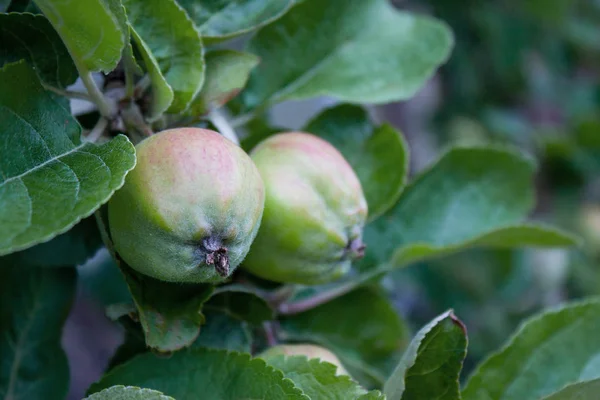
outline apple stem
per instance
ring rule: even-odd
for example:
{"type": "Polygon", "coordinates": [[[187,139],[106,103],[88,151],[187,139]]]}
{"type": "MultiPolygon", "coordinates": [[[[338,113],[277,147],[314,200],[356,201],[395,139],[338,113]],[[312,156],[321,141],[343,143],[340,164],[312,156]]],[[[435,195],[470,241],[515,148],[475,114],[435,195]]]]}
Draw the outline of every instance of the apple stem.
{"type": "Polygon", "coordinates": [[[214,110],[210,113],[209,118],[213,124],[222,135],[234,143],[239,146],[240,144],[239,139],[234,129],[230,124],[226,117],[222,113],[220,110],[214,110]]]}
{"type": "Polygon", "coordinates": [[[116,105],[104,96],[103,94],[96,84],[91,73],[84,66],[77,62],[75,57],[74,60],[82,81],[88,92],[89,97],[91,98],[96,105],[101,115],[111,120],[113,119],[116,113],[116,105]]]}
{"type": "Polygon", "coordinates": [[[268,346],[271,347],[277,345],[278,343],[275,327],[274,322],[272,321],[265,321],[267,322],[263,322],[263,328],[265,332],[265,335],[268,346]]]}
{"type": "Polygon", "coordinates": [[[314,296],[306,298],[293,302],[280,304],[276,311],[281,315],[295,315],[309,310],[326,303],[336,298],[348,293],[357,287],[353,281],[345,284],[335,287],[330,290],[324,291],[314,296]]]}

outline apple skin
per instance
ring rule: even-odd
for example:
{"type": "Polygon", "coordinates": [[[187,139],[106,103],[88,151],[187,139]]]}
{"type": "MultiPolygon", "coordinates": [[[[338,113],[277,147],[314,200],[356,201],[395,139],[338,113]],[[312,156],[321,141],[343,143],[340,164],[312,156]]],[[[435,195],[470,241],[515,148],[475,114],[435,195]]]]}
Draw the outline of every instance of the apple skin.
{"type": "Polygon", "coordinates": [[[136,146],[137,164],[127,177],[124,185],[108,202],[109,229],[117,253],[131,267],[138,272],[163,281],[189,283],[218,283],[227,278],[244,259],[259,228],[264,206],[265,191],[259,172],[250,158],[241,148],[214,131],[196,128],[177,128],[163,131],[147,138],[136,146]]]}
{"type": "Polygon", "coordinates": [[[286,344],[282,345],[277,345],[270,348],[257,356],[263,359],[268,363],[270,358],[276,357],[281,355],[288,356],[305,356],[309,359],[317,358],[324,362],[327,362],[336,366],[337,370],[336,375],[349,375],[339,359],[333,352],[321,346],[310,344],[286,344]]]}
{"type": "Polygon", "coordinates": [[[314,135],[300,132],[275,134],[261,142],[250,154],[262,176],[266,191],[265,208],[260,230],[243,265],[245,269],[261,278],[277,282],[309,285],[327,283],[340,278],[348,272],[352,261],[363,256],[362,232],[367,216],[367,203],[360,183],[354,171],[339,151],[326,141],[314,135]]]}

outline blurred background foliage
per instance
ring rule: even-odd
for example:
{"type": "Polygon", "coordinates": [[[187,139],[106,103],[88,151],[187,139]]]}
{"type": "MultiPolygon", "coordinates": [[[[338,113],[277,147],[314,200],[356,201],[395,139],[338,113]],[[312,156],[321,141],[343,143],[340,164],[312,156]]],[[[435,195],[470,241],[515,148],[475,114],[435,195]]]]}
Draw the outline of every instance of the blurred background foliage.
{"type": "Polygon", "coordinates": [[[537,202],[534,219],[552,223],[582,235],[582,248],[567,250],[474,250],[395,272],[385,283],[399,308],[415,326],[420,326],[445,309],[452,307],[468,326],[470,343],[465,373],[481,358],[501,345],[524,318],[543,308],[567,300],[600,293],[600,174],[600,0],[509,0],[487,1],[413,0],[396,2],[398,6],[428,12],[447,22],[455,32],[456,44],[452,56],[433,82],[414,101],[415,105],[385,106],[380,114],[400,126],[408,138],[413,156],[426,160],[413,159],[413,169],[418,170],[445,147],[458,144],[497,143],[517,146],[538,159],[537,202]],[[415,114],[422,117],[421,122],[411,119],[415,114]]]}

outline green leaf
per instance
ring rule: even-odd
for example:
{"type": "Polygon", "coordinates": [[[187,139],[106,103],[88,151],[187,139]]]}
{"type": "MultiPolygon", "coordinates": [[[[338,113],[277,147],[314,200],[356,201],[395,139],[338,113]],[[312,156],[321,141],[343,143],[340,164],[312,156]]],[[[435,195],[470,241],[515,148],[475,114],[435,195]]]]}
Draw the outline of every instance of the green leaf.
{"type": "Polygon", "coordinates": [[[400,249],[393,258],[396,265],[405,265],[416,261],[434,257],[438,257],[443,255],[473,247],[513,248],[518,247],[545,247],[549,248],[560,247],[567,247],[579,244],[579,240],[572,235],[556,228],[540,224],[533,224],[526,223],[518,225],[503,227],[464,242],[459,245],[455,245],[446,247],[423,244],[408,245],[400,249]]]}
{"type": "Polygon", "coordinates": [[[296,315],[286,317],[281,320],[282,338],[299,342],[308,341],[320,344],[334,351],[352,375],[360,381],[372,385],[381,386],[399,359],[399,353],[407,344],[409,340],[408,329],[381,291],[374,288],[362,287],[332,301],[296,315]]]}
{"type": "Polygon", "coordinates": [[[469,379],[463,391],[464,400],[486,399],[520,400],[539,399],[558,391],[568,384],[600,378],[600,341],[598,317],[600,313],[600,300],[594,299],[588,301],[573,303],[538,315],[525,322],[503,348],[483,362],[469,379]]]}
{"type": "Polygon", "coordinates": [[[12,14],[0,14],[0,67],[8,63],[12,63],[24,59],[33,67],[42,81],[52,86],[63,88],[75,82],[78,76],[75,66],[64,44],[52,26],[46,18],[40,15],[10,13],[12,14]]]}
{"type": "Polygon", "coordinates": [[[68,230],[81,219],[91,214],[123,184],[125,176],[135,165],[135,149],[126,137],[121,135],[102,145],[98,146],[80,141],[80,128],[75,119],[51,96],[41,86],[34,71],[24,62],[7,65],[0,70],[0,115],[3,139],[0,143],[0,221],[0,255],[23,249],[48,240],[68,230]]]}
{"type": "Polygon", "coordinates": [[[10,254],[4,257],[0,258],[0,265],[17,267],[23,265],[41,267],[58,267],[80,265],[84,263],[98,251],[103,245],[94,217],[87,217],[67,232],[58,236],[51,240],[19,252],[10,254]]]}
{"type": "Polygon", "coordinates": [[[520,224],[533,206],[533,181],[534,165],[532,161],[521,154],[507,149],[488,147],[453,148],[442,156],[439,161],[408,185],[397,204],[383,216],[366,227],[364,235],[368,250],[362,264],[372,266],[381,265],[391,260],[386,270],[418,260],[464,249],[475,246],[510,247],[526,246],[559,247],[576,244],[576,240],[571,236],[551,228],[520,224]]]}
{"type": "Polygon", "coordinates": [[[119,264],[124,274],[138,312],[138,317],[143,329],[147,346],[162,352],[174,351],[191,345],[198,336],[201,326],[206,321],[202,311],[202,306],[211,295],[213,290],[213,286],[200,284],[179,284],[160,281],[138,273],[133,270],[120,260],[119,264]]]}
{"type": "Polygon", "coordinates": [[[0,397],[4,399],[18,400],[41,399],[55,399],[66,398],[69,382],[69,370],[66,356],[61,346],[61,337],[63,325],[67,317],[75,293],[76,274],[74,268],[49,269],[25,268],[0,269],[0,397]]]}
{"type": "Polygon", "coordinates": [[[229,39],[259,28],[274,21],[283,15],[292,5],[295,0],[246,0],[242,1],[234,0],[177,0],[186,10],[199,29],[204,39],[208,43],[229,39]]]}
{"type": "Polygon", "coordinates": [[[596,379],[589,381],[581,382],[569,385],[557,392],[543,399],[544,400],[597,400],[600,389],[600,379],[596,379]]]}
{"type": "Polygon", "coordinates": [[[340,105],[324,111],[305,126],[304,131],[316,134],[333,144],[344,156],[356,172],[363,187],[369,208],[369,219],[373,221],[396,203],[406,182],[408,170],[408,150],[402,135],[389,125],[374,127],[369,118],[367,113],[362,107],[350,105],[340,105]]]}
{"type": "MultiPolygon", "coordinates": [[[[220,349],[244,352],[250,352],[252,344],[252,333],[247,323],[225,312],[204,308],[203,312],[206,321],[202,326],[199,334],[195,341],[191,344],[190,348],[199,348],[220,349]]],[[[109,307],[108,313],[111,318],[120,322],[125,329],[125,340],[117,350],[110,361],[110,369],[126,362],[138,355],[150,351],[146,345],[143,331],[141,325],[130,318],[131,314],[135,312],[135,306],[122,304],[109,307]]]]}
{"type": "Polygon", "coordinates": [[[197,116],[208,114],[211,110],[222,106],[237,95],[246,84],[251,70],[257,65],[259,61],[257,57],[249,53],[238,52],[231,50],[214,50],[206,54],[206,77],[204,85],[198,95],[193,101],[187,113],[197,116]]]}
{"type": "Polygon", "coordinates": [[[52,24],[64,42],[74,60],[76,65],[81,65],[85,70],[110,72],[115,68],[121,57],[121,53],[126,43],[126,32],[119,26],[117,18],[111,11],[106,1],[102,0],[89,0],[85,1],[75,0],[36,0],[35,2],[52,24]]]}
{"type": "Polygon", "coordinates": [[[196,400],[200,397],[204,400],[229,400],[261,398],[272,400],[284,399],[289,400],[309,400],[293,384],[290,380],[285,379],[282,373],[269,366],[262,359],[251,359],[250,355],[220,350],[192,349],[177,352],[168,358],[157,356],[151,353],[141,355],[107,373],[100,381],[92,385],[89,392],[94,393],[114,385],[129,385],[149,388],[160,391],[179,400],[196,400]]]}
{"type": "Polygon", "coordinates": [[[336,375],[336,366],[327,362],[322,362],[318,359],[309,359],[305,356],[291,356],[277,355],[266,360],[268,364],[283,372],[286,378],[291,379],[297,387],[301,389],[310,399],[330,399],[365,400],[369,399],[378,400],[383,400],[386,398],[378,391],[374,391],[367,393],[367,391],[346,375],[336,375]]]}
{"type": "Polygon", "coordinates": [[[90,396],[83,400],[176,400],[171,397],[163,395],[161,392],[149,389],[142,389],[137,387],[116,385],[90,396]]]}
{"type": "Polygon", "coordinates": [[[206,317],[206,324],[202,326],[199,336],[191,347],[200,347],[216,349],[223,349],[249,353],[251,351],[252,339],[252,335],[249,327],[247,323],[227,313],[212,310],[208,306],[204,313],[206,317]]]}
{"type": "Polygon", "coordinates": [[[125,8],[121,1],[122,0],[104,0],[107,4],[111,12],[115,16],[120,29],[124,32],[125,38],[125,45],[122,52],[122,63],[126,71],[129,70],[138,75],[143,75],[143,73],[135,58],[131,41],[131,35],[128,18],[127,17],[125,8]]]}
{"type": "Polygon", "coordinates": [[[436,318],[418,332],[405,352],[399,364],[384,386],[384,392],[388,400],[414,400],[427,399],[456,400],[460,399],[459,377],[463,361],[466,355],[467,341],[465,326],[449,311],[436,318]]]}
{"type": "Polygon", "coordinates": [[[251,76],[248,89],[243,96],[245,104],[250,108],[272,104],[283,100],[302,99],[325,95],[355,103],[383,103],[410,98],[448,57],[453,41],[451,32],[446,26],[433,18],[397,11],[385,0],[357,0],[337,1],[305,0],[297,5],[280,20],[258,32],[249,44],[249,51],[261,57],[261,63],[251,76]]]}
{"type": "Polygon", "coordinates": [[[168,110],[174,99],[174,92],[161,71],[159,64],[149,47],[136,32],[135,30],[131,29],[131,36],[136,43],[145,65],[152,84],[152,97],[148,118],[151,122],[157,119],[168,110]]]}
{"type": "Polygon", "coordinates": [[[264,298],[256,291],[241,285],[226,285],[216,289],[213,295],[206,305],[209,308],[226,312],[239,319],[254,324],[259,324],[265,321],[274,319],[274,311],[264,298]]]}
{"type": "Polygon", "coordinates": [[[173,0],[123,0],[133,32],[133,37],[142,49],[145,62],[153,78],[153,83],[155,90],[159,90],[160,101],[151,114],[155,117],[161,113],[168,97],[168,93],[155,68],[157,64],[165,80],[173,91],[173,99],[168,109],[172,114],[186,110],[203,85],[205,69],[201,36],[184,10],[173,0]]]}

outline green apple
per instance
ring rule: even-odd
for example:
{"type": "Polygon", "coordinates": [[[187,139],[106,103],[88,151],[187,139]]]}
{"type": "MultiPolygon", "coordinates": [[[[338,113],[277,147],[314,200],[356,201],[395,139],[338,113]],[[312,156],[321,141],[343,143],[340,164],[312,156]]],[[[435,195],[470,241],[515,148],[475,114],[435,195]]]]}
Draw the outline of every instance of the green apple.
{"type": "Polygon", "coordinates": [[[260,230],[243,265],[250,272],[262,278],[278,282],[305,284],[316,284],[330,282],[343,276],[350,268],[352,261],[363,255],[362,231],[367,217],[367,203],[360,183],[354,171],[338,150],[325,140],[307,133],[292,132],[274,135],[263,141],[251,152],[251,156],[262,176],[266,191],[265,209],[260,230]]]}
{"type": "Polygon", "coordinates": [[[124,186],[108,201],[108,212],[110,232],[116,251],[127,264],[140,273],[165,281],[195,283],[222,281],[232,273],[245,257],[260,225],[265,196],[264,186],[258,170],[248,155],[238,146],[214,131],[195,128],[181,128],[163,131],[144,140],[136,146],[137,165],[127,176],[124,186]]]}

